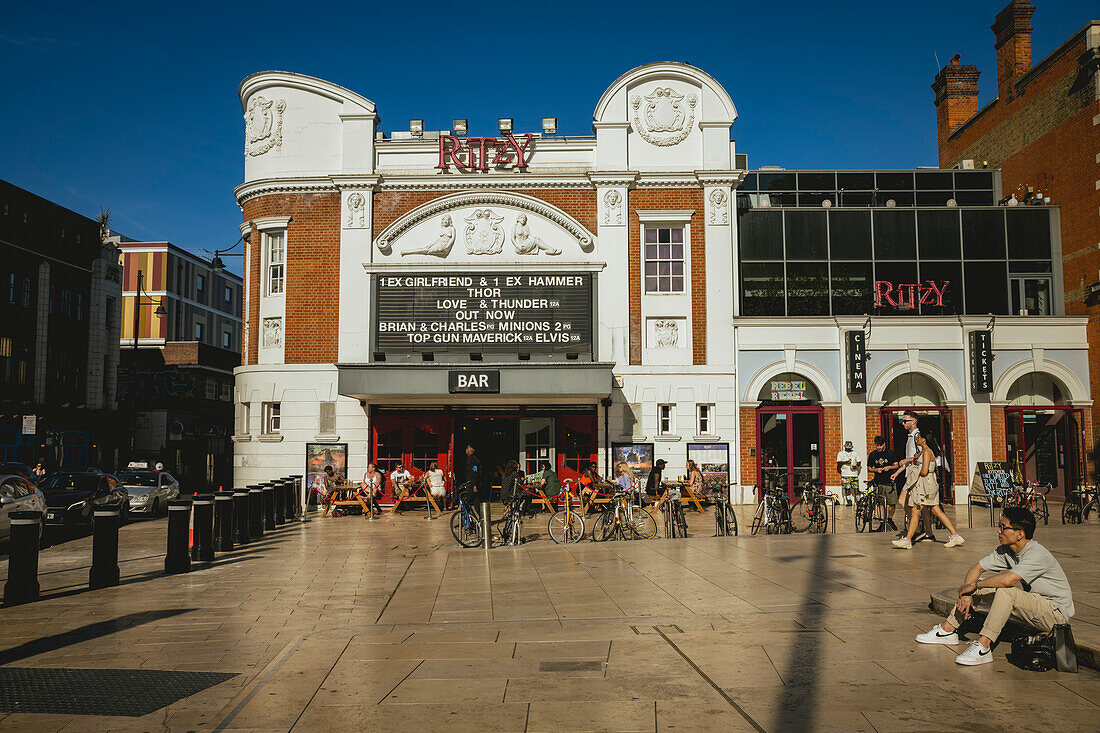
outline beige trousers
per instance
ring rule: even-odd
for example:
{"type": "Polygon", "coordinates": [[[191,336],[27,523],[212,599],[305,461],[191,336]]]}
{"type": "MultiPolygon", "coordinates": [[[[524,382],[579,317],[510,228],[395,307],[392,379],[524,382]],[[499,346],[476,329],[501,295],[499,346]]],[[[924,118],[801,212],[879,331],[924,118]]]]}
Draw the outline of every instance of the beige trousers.
{"type": "MultiPolygon", "coordinates": [[[[1065,624],[1066,620],[1062,614],[1049,599],[1014,586],[1006,588],[979,588],[973,595],[974,607],[983,601],[991,604],[983,627],[980,633],[992,641],[996,641],[1009,617],[1044,632],[1050,632],[1056,624],[1065,624]]],[[[962,623],[957,608],[953,608],[947,619],[948,623],[957,629],[962,623]]]]}

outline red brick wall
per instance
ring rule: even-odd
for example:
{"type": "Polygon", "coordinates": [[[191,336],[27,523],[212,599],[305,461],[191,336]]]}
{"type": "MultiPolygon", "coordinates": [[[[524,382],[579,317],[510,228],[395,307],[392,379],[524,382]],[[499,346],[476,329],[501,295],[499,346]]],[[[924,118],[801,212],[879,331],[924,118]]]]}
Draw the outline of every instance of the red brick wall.
{"type": "Polygon", "coordinates": [[[1008,461],[1007,454],[1005,416],[1005,410],[1003,406],[990,406],[992,457],[992,461],[1008,461]]]}
{"type": "Polygon", "coordinates": [[[635,213],[639,210],[695,210],[690,223],[690,270],[692,301],[692,342],[693,364],[700,365],[706,364],[706,281],[705,258],[705,211],[703,190],[699,188],[686,189],[656,189],[632,190],[628,192],[628,206],[629,252],[630,364],[641,364],[643,333],[641,300],[642,296],[640,226],[635,213]]]}
{"type": "Polygon", "coordinates": [[[871,452],[875,450],[874,440],[875,436],[881,434],[881,409],[875,406],[867,406],[865,415],[866,425],[866,439],[867,443],[865,456],[869,456],[871,452]]]}
{"type": "MultiPolygon", "coordinates": [[[[277,194],[254,198],[244,203],[243,212],[246,221],[265,216],[290,216],[286,238],[286,316],[284,322],[284,363],[331,363],[337,360],[339,328],[339,279],[340,197],[338,192],[309,194],[277,194]]],[[[254,227],[249,244],[250,254],[248,332],[248,343],[242,345],[249,364],[256,364],[260,334],[259,315],[261,250],[261,239],[254,227]]]]}
{"type": "Polygon", "coordinates": [[[844,439],[842,427],[841,406],[823,408],[824,434],[819,453],[820,460],[824,468],[824,483],[829,486],[840,486],[840,478],[836,468],[836,456],[843,448],[844,439]]]}
{"type": "Polygon", "coordinates": [[[956,485],[964,485],[969,483],[969,477],[965,474],[968,469],[967,430],[966,407],[955,407],[948,410],[951,429],[952,450],[951,465],[953,472],[953,479],[956,485]]]}
{"type": "Polygon", "coordinates": [[[758,465],[755,453],[757,445],[757,432],[756,409],[742,406],[739,417],[740,427],[740,450],[741,484],[749,486],[758,484],[758,465]]]}

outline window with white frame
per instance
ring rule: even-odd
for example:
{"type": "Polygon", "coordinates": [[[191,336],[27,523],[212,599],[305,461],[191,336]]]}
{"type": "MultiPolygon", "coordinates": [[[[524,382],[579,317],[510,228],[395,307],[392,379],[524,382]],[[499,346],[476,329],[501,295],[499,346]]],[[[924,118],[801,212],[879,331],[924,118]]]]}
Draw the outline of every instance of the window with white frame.
{"type": "Polygon", "coordinates": [[[712,435],[712,431],[714,415],[714,405],[710,404],[699,404],[697,407],[697,427],[699,435],[712,435]]]}
{"type": "Polygon", "coordinates": [[[685,226],[652,226],[646,225],[644,232],[644,253],[645,293],[683,293],[685,289],[685,226]]]}
{"type": "Polygon", "coordinates": [[[238,418],[237,435],[246,435],[250,433],[250,403],[246,402],[241,402],[238,406],[238,418]]]}
{"type": "Polygon", "coordinates": [[[216,400],[218,396],[219,385],[215,378],[207,378],[206,381],[205,390],[206,398],[212,400],[216,400]]]}
{"type": "Polygon", "coordinates": [[[232,298],[233,292],[231,287],[227,285],[224,288],[224,297],[225,303],[230,304],[232,303],[232,298]]]}
{"type": "Polygon", "coordinates": [[[204,293],[206,286],[206,276],[202,274],[197,274],[196,279],[196,289],[199,295],[201,295],[204,293]]]}
{"type": "Polygon", "coordinates": [[[205,324],[197,321],[194,325],[194,340],[202,342],[204,339],[205,328],[205,324]]]}
{"type": "Polygon", "coordinates": [[[658,419],[657,431],[659,435],[669,435],[673,433],[674,429],[674,406],[670,404],[662,404],[658,406],[657,421],[658,419]]]}
{"type": "Polygon", "coordinates": [[[223,332],[222,347],[226,349],[232,349],[232,332],[227,330],[223,332]]]}
{"type": "Polygon", "coordinates": [[[267,271],[267,284],[266,293],[270,295],[283,294],[285,285],[285,232],[269,232],[264,234],[265,256],[267,271]]]}
{"type": "Polygon", "coordinates": [[[280,402],[265,402],[262,404],[263,432],[266,434],[275,434],[280,432],[280,402]]]}

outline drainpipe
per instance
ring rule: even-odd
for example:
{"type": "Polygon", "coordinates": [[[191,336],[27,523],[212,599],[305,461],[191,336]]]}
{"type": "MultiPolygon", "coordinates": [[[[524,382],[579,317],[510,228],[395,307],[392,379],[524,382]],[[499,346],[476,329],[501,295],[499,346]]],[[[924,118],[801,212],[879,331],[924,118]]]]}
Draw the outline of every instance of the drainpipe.
{"type": "MultiPolygon", "coordinates": [[[[736,449],[733,456],[734,468],[734,481],[737,486],[738,494],[736,503],[740,503],[741,487],[742,483],[741,476],[741,442],[745,439],[741,433],[740,416],[741,403],[740,396],[740,374],[738,326],[733,325],[734,375],[734,401],[736,449]]],[[[730,501],[735,504],[734,498],[731,494],[730,501]]]]}

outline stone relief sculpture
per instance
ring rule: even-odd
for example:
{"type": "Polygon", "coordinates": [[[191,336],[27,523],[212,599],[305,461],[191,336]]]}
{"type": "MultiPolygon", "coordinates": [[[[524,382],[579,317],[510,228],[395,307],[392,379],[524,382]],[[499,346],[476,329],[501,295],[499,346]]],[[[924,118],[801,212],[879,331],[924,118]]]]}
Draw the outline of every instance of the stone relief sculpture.
{"type": "Polygon", "coordinates": [[[516,253],[522,255],[537,254],[541,251],[549,255],[561,255],[561,250],[548,244],[540,238],[532,235],[528,226],[526,214],[520,213],[517,218],[512,230],[513,245],[516,253]]]}
{"type": "Polygon", "coordinates": [[[366,200],[364,195],[358,192],[354,192],[347,197],[347,215],[346,226],[349,228],[362,228],[366,226],[365,221],[365,206],[366,200]]]}
{"type": "Polygon", "coordinates": [[[272,318],[263,318],[263,337],[262,342],[263,348],[280,348],[283,344],[283,340],[282,319],[277,317],[272,318]]]}
{"type": "Polygon", "coordinates": [[[471,216],[464,219],[467,225],[464,231],[467,253],[479,255],[486,254],[497,254],[501,252],[506,233],[500,225],[504,218],[496,216],[491,209],[477,209],[471,216]]]}
{"type": "Polygon", "coordinates": [[[437,238],[423,247],[405,250],[401,251],[402,256],[413,254],[420,255],[430,255],[442,258],[446,258],[449,254],[454,243],[457,234],[450,215],[444,215],[441,220],[440,229],[437,238]]]}
{"type": "Polygon", "coordinates": [[[616,190],[608,190],[604,196],[604,212],[603,223],[610,225],[621,225],[622,221],[622,195],[616,190]]]}
{"type": "Polygon", "coordinates": [[[655,338],[657,347],[674,347],[678,346],[679,340],[679,325],[676,320],[668,319],[656,321],[654,325],[655,338]]]}
{"type": "Polygon", "coordinates": [[[631,105],[633,109],[633,127],[645,141],[656,146],[672,146],[678,144],[687,138],[691,131],[695,118],[695,109],[699,98],[694,94],[680,94],[668,87],[656,87],[652,93],[644,97],[645,105],[641,104],[644,98],[636,94],[631,97],[631,105]]]}
{"type": "Polygon", "coordinates": [[[246,127],[246,155],[259,156],[274,148],[281,149],[283,115],[286,105],[285,100],[270,100],[260,94],[251,98],[244,116],[246,127]]]}
{"type": "Polygon", "coordinates": [[[724,190],[718,189],[714,189],[709,196],[709,200],[711,205],[710,216],[710,224],[728,224],[728,197],[724,190]]]}

